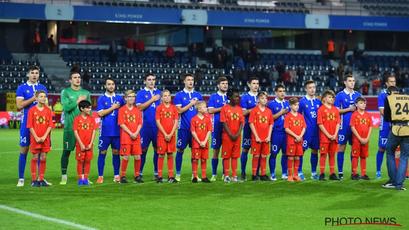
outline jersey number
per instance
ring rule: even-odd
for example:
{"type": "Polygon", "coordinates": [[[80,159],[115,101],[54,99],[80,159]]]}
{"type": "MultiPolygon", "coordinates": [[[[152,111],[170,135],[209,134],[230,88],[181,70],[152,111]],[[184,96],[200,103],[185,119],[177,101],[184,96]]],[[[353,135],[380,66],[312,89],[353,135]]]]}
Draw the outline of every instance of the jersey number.
{"type": "Polygon", "coordinates": [[[403,105],[403,109],[402,106],[402,104],[401,103],[397,103],[395,104],[396,110],[396,115],[402,115],[402,113],[405,113],[407,116],[409,113],[409,107],[408,103],[406,103],[403,105]]]}

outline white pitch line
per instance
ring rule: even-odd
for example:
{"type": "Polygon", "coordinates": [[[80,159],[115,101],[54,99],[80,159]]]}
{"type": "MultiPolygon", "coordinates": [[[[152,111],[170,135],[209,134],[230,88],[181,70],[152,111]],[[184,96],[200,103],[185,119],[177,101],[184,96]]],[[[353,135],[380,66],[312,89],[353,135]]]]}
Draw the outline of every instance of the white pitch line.
{"type": "MultiPolygon", "coordinates": [[[[1,154],[10,154],[14,153],[18,155],[19,154],[19,150],[18,149],[14,151],[9,151],[1,152],[1,154]]],[[[60,148],[62,149],[51,149],[51,151],[61,151],[64,149],[60,148]]],[[[30,153],[29,151],[28,154],[30,153]]]]}
{"type": "Polygon", "coordinates": [[[42,215],[26,211],[11,207],[4,205],[0,205],[0,209],[24,215],[34,218],[51,222],[76,228],[76,229],[91,230],[96,230],[95,228],[89,227],[84,225],[78,224],[60,219],[49,217],[42,215]]]}

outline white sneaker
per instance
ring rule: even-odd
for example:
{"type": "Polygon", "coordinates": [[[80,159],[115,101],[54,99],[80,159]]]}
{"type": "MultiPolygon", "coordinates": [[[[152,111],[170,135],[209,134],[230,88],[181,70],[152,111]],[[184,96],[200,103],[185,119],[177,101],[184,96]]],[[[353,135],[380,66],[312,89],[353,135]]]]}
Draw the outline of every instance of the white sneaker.
{"type": "Polygon", "coordinates": [[[119,175],[115,175],[113,181],[113,182],[118,183],[120,183],[120,176],[119,175]]]}
{"type": "Polygon", "coordinates": [[[282,177],[280,177],[284,180],[287,180],[288,179],[288,175],[286,174],[282,174],[282,177]]]}
{"type": "Polygon", "coordinates": [[[67,183],[67,175],[65,174],[66,175],[62,175],[60,185],[66,185],[67,183]]]}
{"type": "Polygon", "coordinates": [[[52,183],[47,181],[45,178],[44,181],[48,186],[52,186],[52,183]]]}
{"type": "Polygon", "coordinates": [[[236,182],[237,183],[241,181],[239,181],[237,176],[235,176],[234,178],[233,176],[232,182],[236,182]]]}
{"type": "Polygon", "coordinates": [[[230,183],[231,181],[231,180],[229,176],[225,176],[224,181],[226,183],[230,183]]]}
{"type": "Polygon", "coordinates": [[[181,180],[181,176],[180,175],[176,175],[175,180],[178,182],[182,181],[181,180]]]}
{"type": "Polygon", "coordinates": [[[217,180],[217,176],[216,175],[212,175],[211,179],[209,180],[212,182],[218,181],[217,180]]]}
{"type": "Polygon", "coordinates": [[[17,187],[23,187],[24,185],[24,179],[21,178],[18,180],[17,187]]]}

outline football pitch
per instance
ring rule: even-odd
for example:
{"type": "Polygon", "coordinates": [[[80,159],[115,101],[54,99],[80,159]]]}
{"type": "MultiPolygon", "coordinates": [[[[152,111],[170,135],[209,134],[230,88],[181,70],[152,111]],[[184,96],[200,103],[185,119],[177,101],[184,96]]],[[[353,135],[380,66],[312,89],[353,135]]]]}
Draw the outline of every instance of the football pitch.
{"type": "MultiPolygon", "coordinates": [[[[68,185],[60,186],[60,160],[62,145],[62,130],[53,130],[52,135],[53,150],[48,154],[46,179],[53,184],[50,188],[30,188],[30,154],[25,171],[26,185],[17,189],[18,141],[18,130],[0,129],[0,229],[324,229],[328,229],[337,219],[342,224],[349,223],[342,218],[354,218],[353,224],[359,223],[369,218],[373,223],[377,223],[376,217],[409,229],[409,207],[409,192],[382,189],[381,184],[387,180],[385,159],[382,171],[384,177],[380,180],[375,180],[375,164],[378,129],[373,130],[370,145],[370,156],[367,162],[367,169],[370,181],[351,181],[350,176],[350,166],[349,153],[345,158],[345,179],[341,181],[314,181],[310,179],[310,151],[305,152],[304,169],[307,181],[292,183],[280,180],[273,182],[248,182],[224,184],[220,179],[210,184],[194,184],[190,183],[191,175],[190,150],[185,151],[182,174],[182,182],[177,184],[158,184],[153,181],[152,151],[149,152],[144,172],[145,184],[115,184],[112,180],[113,175],[110,150],[106,160],[104,184],[81,187],[76,186],[76,163],[73,155],[70,156],[68,185]]],[[[97,150],[95,144],[94,157],[92,162],[90,179],[95,182],[97,178],[97,150]]],[[[385,225],[372,225],[362,224],[343,228],[376,229],[386,229],[385,225]]],[[[132,177],[134,163],[130,163],[128,169],[128,179],[132,177]]],[[[251,172],[251,157],[249,157],[247,175],[251,172]]],[[[211,173],[210,159],[208,165],[208,177],[211,173]]],[[[282,170],[278,159],[277,172],[282,170]]],[[[168,176],[165,162],[164,177],[168,176]]],[[[221,163],[219,163],[219,175],[221,175],[221,163]]],[[[393,225],[386,228],[395,228],[393,225]]]]}

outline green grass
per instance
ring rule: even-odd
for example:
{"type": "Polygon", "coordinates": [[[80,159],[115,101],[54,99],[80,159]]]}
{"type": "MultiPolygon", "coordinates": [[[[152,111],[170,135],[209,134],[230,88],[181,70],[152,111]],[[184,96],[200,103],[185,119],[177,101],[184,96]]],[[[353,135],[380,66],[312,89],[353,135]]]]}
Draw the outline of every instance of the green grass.
{"type": "MultiPolygon", "coordinates": [[[[62,144],[62,130],[52,131],[53,149],[48,156],[46,178],[55,185],[48,188],[30,188],[29,162],[26,168],[26,187],[17,188],[18,140],[18,131],[1,129],[0,136],[0,204],[100,229],[254,229],[314,229],[329,228],[324,225],[324,217],[395,217],[398,223],[405,227],[409,227],[409,210],[406,206],[409,202],[409,193],[383,189],[379,186],[386,180],[386,167],[383,168],[384,179],[375,181],[375,159],[377,148],[377,136],[378,130],[374,130],[370,145],[370,156],[368,162],[368,175],[373,179],[369,181],[352,181],[348,178],[350,171],[349,157],[346,157],[346,179],[341,182],[319,182],[310,180],[309,150],[304,163],[304,171],[309,179],[301,183],[290,183],[282,181],[272,182],[248,182],[237,184],[225,184],[220,181],[210,184],[194,184],[190,183],[191,172],[189,159],[190,151],[185,152],[182,183],[176,184],[157,184],[149,180],[153,177],[152,168],[152,155],[150,151],[146,164],[144,184],[114,184],[110,153],[107,158],[105,181],[103,185],[93,185],[89,187],[80,187],[76,185],[74,156],[70,157],[68,186],[57,185],[60,179],[60,159],[62,144]]],[[[71,229],[66,226],[41,220],[0,209],[0,229],[71,229]]],[[[97,175],[97,153],[95,149],[91,169],[91,179],[95,182],[97,175]]],[[[385,226],[354,226],[358,228],[383,229],[385,226]]],[[[129,176],[131,176],[133,164],[130,163],[129,176]]],[[[249,174],[251,162],[249,158],[248,169],[249,174]]],[[[210,160],[207,174],[210,175],[210,160]]],[[[222,168],[219,163],[219,173],[222,168]]]]}

